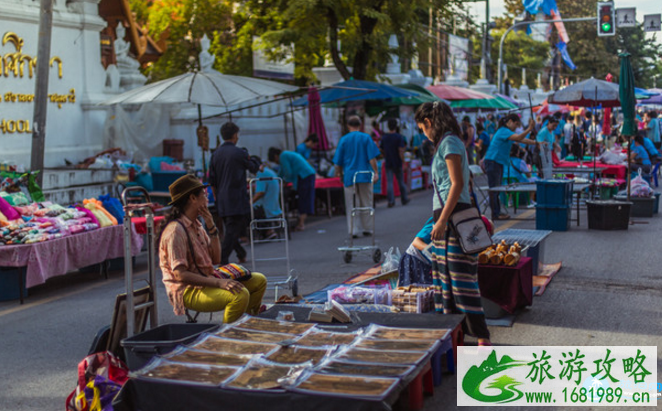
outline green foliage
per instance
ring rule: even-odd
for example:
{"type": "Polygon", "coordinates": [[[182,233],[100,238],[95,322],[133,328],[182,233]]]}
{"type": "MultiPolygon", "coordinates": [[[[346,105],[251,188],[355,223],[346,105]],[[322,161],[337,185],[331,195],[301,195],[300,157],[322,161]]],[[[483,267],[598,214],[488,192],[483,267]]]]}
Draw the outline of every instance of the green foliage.
{"type": "MultiPolygon", "coordinates": [[[[527,69],[526,83],[529,88],[535,89],[536,85],[536,75],[538,71],[544,68],[548,57],[549,47],[549,43],[543,42],[535,41],[523,31],[510,32],[504,43],[503,56],[503,62],[509,67],[507,74],[512,86],[516,87],[520,87],[522,83],[522,67],[527,69]]],[[[505,30],[493,30],[492,33],[496,47],[492,47],[491,54],[493,72],[497,74],[497,67],[499,50],[498,45],[505,30]]]]}

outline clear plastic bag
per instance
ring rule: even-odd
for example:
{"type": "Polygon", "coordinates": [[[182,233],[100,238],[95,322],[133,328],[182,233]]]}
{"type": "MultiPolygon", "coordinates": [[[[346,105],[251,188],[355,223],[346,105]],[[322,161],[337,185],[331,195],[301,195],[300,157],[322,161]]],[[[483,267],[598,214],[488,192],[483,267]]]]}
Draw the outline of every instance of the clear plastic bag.
{"type": "Polygon", "coordinates": [[[630,181],[630,192],[631,196],[636,197],[649,197],[654,193],[647,181],[642,178],[641,173],[641,168],[639,170],[636,177],[630,181]]]}
{"type": "Polygon", "coordinates": [[[398,270],[400,261],[401,255],[399,248],[397,246],[394,251],[394,247],[391,247],[387,253],[385,253],[385,257],[381,267],[381,272],[386,273],[398,270]]]}

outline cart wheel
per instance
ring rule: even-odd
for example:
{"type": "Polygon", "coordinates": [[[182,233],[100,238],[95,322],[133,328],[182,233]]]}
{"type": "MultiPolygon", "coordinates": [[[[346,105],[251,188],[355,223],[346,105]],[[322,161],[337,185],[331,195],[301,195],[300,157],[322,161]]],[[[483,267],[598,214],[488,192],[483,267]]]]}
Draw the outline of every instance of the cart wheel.
{"type": "Polygon", "coordinates": [[[348,251],[346,251],[343,256],[343,259],[345,263],[350,263],[352,260],[352,253],[348,251]]]}
{"type": "Polygon", "coordinates": [[[379,263],[380,262],[382,257],[381,250],[378,248],[374,250],[373,256],[373,260],[375,263],[379,263]]]}

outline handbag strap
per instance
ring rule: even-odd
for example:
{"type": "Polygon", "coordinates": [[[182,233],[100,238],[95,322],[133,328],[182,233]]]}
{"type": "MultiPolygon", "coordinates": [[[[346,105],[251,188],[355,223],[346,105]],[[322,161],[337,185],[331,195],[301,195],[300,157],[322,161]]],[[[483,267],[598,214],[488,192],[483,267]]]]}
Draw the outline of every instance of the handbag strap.
{"type": "Polygon", "coordinates": [[[195,258],[195,255],[193,246],[192,241],[189,234],[184,225],[178,218],[174,221],[176,222],[181,226],[184,231],[186,235],[190,254],[198,273],[206,277],[206,276],[201,270],[197,264],[197,262],[195,258]]]}

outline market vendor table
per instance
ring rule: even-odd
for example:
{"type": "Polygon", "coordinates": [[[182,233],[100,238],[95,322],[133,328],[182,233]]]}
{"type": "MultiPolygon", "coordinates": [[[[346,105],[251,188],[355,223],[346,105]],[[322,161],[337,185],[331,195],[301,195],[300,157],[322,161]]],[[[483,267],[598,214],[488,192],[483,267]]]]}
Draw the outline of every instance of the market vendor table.
{"type": "MultiPolygon", "coordinates": [[[[72,271],[108,260],[124,256],[123,225],[116,225],[39,243],[0,247],[0,267],[26,267],[26,288],[32,287],[46,282],[49,278],[65,274],[72,271]]],[[[137,255],[142,247],[143,240],[133,226],[132,233],[132,255],[137,255]]]]}
{"type": "Polygon", "coordinates": [[[478,277],[481,296],[492,301],[512,315],[517,309],[532,305],[533,299],[532,259],[527,257],[522,257],[516,266],[510,267],[503,265],[478,265],[478,277]]]}
{"type": "MultiPolygon", "coordinates": [[[[518,183],[507,185],[488,188],[488,192],[505,193],[518,193],[522,192],[527,193],[533,193],[537,192],[537,185],[534,183],[518,183]]],[[[573,194],[577,195],[576,207],[577,215],[577,226],[580,226],[580,196],[582,192],[591,186],[591,184],[573,184],[573,194]]],[[[513,208],[515,215],[517,211],[517,202],[513,202],[513,208]]]]}
{"type": "Polygon", "coordinates": [[[595,173],[597,178],[601,178],[603,173],[605,169],[603,168],[596,168],[595,172],[592,167],[555,167],[551,170],[553,174],[559,174],[572,175],[585,174],[589,176],[595,173]]]}
{"type": "MultiPolygon", "coordinates": [[[[598,161],[595,165],[595,169],[601,169],[602,175],[607,176],[612,176],[617,179],[625,179],[627,174],[627,167],[624,165],[618,165],[606,164],[598,161]]],[[[581,168],[579,162],[562,161],[554,165],[558,168],[572,168],[593,169],[593,161],[581,163],[581,168]]]]}

